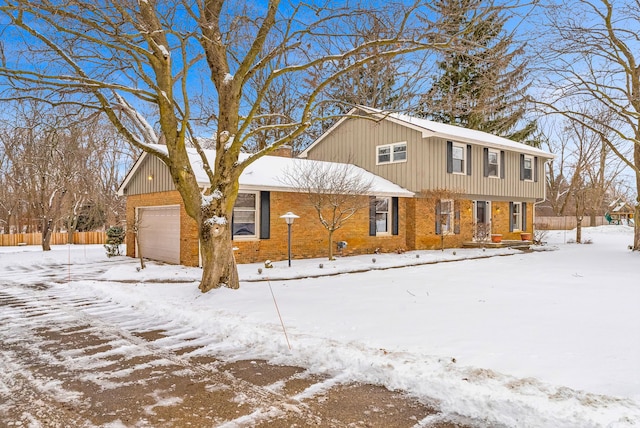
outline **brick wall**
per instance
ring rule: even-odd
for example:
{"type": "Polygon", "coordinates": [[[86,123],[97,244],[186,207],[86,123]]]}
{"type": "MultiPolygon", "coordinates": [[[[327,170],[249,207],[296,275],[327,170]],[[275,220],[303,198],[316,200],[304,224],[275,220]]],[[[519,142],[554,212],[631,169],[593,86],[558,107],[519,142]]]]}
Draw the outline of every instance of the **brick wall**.
{"type": "MultiPolygon", "coordinates": [[[[442,235],[436,233],[436,201],[430,198],[416,198],[412,200],[414,208],[413,213],[409,214],[409,218],[413,219],[415,232],[409,232],[409,236],[414,236],[414,244],[411,249],[438,249],[442,248],[443,242],[442,235]]],[[[460,211],[460,234],[448,234],[444,235],[444,248],[450,248],[461,247],[464,241],[470,241],[473,236],[473,223],[472,202],[468,200],[455,200],[456,210],[460,211]]]]}
{"type": "MultiPolygon", "coordinates": [[[[238,263],[247,263],[264,261],[268,259],[274,261],[284,260],[288,258],[287,225],[279,216],[291,211],[300,216],[292,225],[292,258],[296,259],[328,256],[328,231],[320,224],[316,210],[309,204],[306,195],[287,192],[271,192],[270,239],[260,240],[248,240],[236,239],[233,244],[238,250],[234,252],[238,263]]],[[[343,227],[335,232],[333,236],[334,254],[340,254],[336,249],[337,241],[346,241],[348,244],[342,255],[373,253],[377,249],[382,252],[389,252],[407,248],[406,237],[407,226],[405,220],[407,199],[399,198],[399,234],[386,236],[369,236],[369,210],[365,208],[356,213],[343,227]]],[[[197,266],[199,262],[197,224],[186,213],[182,205],[180,194],[176,191],[127,196],[127,224],[133,224],[136,207],[170,205],[180,204],[181,241],[180,256],[181,264],[189,266],[197,266]]],[[[134,234],[126,233],[127,256],[135,257],[135,249],[134,234]]],[[[362,196],[366,202],[368,197],[362,196]]]]}
{"type": "MultiPolygon", "coordinates": [[[[328,257],[328,232],[319,222],[317,213],[304,194],[285,192],[270,192],[270,239],[258,240],[235,239],[234,243],[237,263],[261,262],[267,260],[277,261],[287,259],[287,225],[280,216],[291,210],[300,217],[292,225],[292,259],[328,257]]],[[[356,213],[343,227],[335,232],[333,238],[334,254],[340,254],[336,249],[337,241],[346,241],[348,245],[342,255],[370,254],[377,250],[381,252],[391,252],[399,250],[438,249],[442,247],[442,237],[435,232],[435,201],[425,198],[399,198],[399,235],[369,236],[369,210],[365,208],[356,213]]],[[[171,205],[180,204],[181,249],[180,256],[181,264],[197,267],[199,260],[197,225],[185,212],[179,193],[174,191],[127,196],[127,224],[132,224],[136,207],[171,205]]],[[[463,242],[473,240],[473,205],[471,200],[458,200],[455,205],[460,212],[460,233],[444,235],[444,248],[461,247],[463,242]]],[[[503,239],[520,239],[520,232],[509,232],[509,202],[492,202],[492,233],[503,233],[503,239]]],[[[127,256],[135,257],[135,246],[133,233],[126,233],[127,256]]],[[[533,231],[533,203],[527,203],[527,232],[533,231]]],[[[365,202],[369,198],[363,195],[365,202]]]]}
{"type": "MultiPolygon", "coordinates": [[[[237,263],[246,263],[263,261],[268,259],[273,261],[284,260],[288,258],[287,225],[280,216],[290,211],[301,217],[293,222],[292,229],[292,259],[298,259],[328,256],[328,232],[320,223],[317,212],[309,203],[306,195],[302,194],[286,192],[271,192],[270,240],[247,241],[236,239],[233,244],[239,249],[235,252],[237,263]]],[[[341,253],[344,255],[372,253],[377,249],[382,252],[389,252],[407,248],[405,215],[406,209],[406,199],[399,198],[399,234],[394,236],[369,236],[369,210],[365,208],[357,212],[343,227],[334,232],[333,239],[334,255],[340,254],[336,249],[337,241],[347,241],[347,248],[341,253]]],[[[364,202],[368,201],[368,197],[363,196],[364,202]]]]}
{"type": "MultiPolygon", "coordinates": [[[[521,231],[509,232],[510,220],[509,202],[500,202],[496,201],[492,203],[492,233],[502,234],[504,240],[521,240],[521,231]]],[[[534,203],[527,203],[526,223],[526,232],[533,232],[533,217],[534,203]]]]}

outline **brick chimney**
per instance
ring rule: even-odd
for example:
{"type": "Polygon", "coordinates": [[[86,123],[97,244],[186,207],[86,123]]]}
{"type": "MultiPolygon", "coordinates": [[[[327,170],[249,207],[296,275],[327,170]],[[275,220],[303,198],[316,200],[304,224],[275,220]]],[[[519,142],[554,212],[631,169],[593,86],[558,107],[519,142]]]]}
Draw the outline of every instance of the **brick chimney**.
{"type": "Polygon", "coordinates": [[[287,145],[286,144],[279,147],[269,154],[270,156],[274,156],[290,158],[292,157],[292,147],[289,145],[287,145]]]}

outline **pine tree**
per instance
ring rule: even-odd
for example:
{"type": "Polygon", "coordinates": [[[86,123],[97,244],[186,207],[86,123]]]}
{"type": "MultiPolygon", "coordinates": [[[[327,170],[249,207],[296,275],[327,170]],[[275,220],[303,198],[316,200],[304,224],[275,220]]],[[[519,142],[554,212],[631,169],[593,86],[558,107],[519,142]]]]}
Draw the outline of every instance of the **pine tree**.
{"type": "Polygon", "coordinates": [[[479,130],[525,142],[530,138],[536,128],[535,122],[527,122],[522,126],[525,114],[526,61],[520,59],[525,45],[516,45],[513,34],[506,31],[505,25],[510,17],[503,11],[494,10],[481,20],[475,18],[482,9],[483,0],[440,0],[433,5],[443,17],[439,23],[441,31],[447,35],[466,33],[466,38],[457,43],[449,52],[445,53],[437,64],[438,73],[430,90],[422,96],[417,115],[436,121],[479,130]]]}

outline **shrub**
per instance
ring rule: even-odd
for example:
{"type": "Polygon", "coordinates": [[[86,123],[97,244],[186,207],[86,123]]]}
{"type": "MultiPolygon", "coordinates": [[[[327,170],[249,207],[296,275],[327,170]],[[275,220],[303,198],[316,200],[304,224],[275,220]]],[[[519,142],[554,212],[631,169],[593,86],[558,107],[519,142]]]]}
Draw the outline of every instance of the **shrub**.
{"type": "Polygon", "coordinates": [[[121,255],[120,250],[120,246],[124,241],[125,236],[125,232],[123,228],[115,226],[107,229],[106,233],[107,237],[106,243],[104,246],[108,257],[118,256],[121,255]]]}

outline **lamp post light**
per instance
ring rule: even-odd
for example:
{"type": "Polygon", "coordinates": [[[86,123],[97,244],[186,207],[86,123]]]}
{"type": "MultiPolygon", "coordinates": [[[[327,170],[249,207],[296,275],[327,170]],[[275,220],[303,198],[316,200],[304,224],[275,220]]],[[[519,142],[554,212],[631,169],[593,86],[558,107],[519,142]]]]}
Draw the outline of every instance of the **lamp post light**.
{"type": "Polygon", "coordinates": [[[288,229],[288,266],[291,267],[291,227],[293,223],[296,218],[300,217],[291,212],[287,212],[287,213],[279,217],[284,219],[287,225],[288,229]]]}

